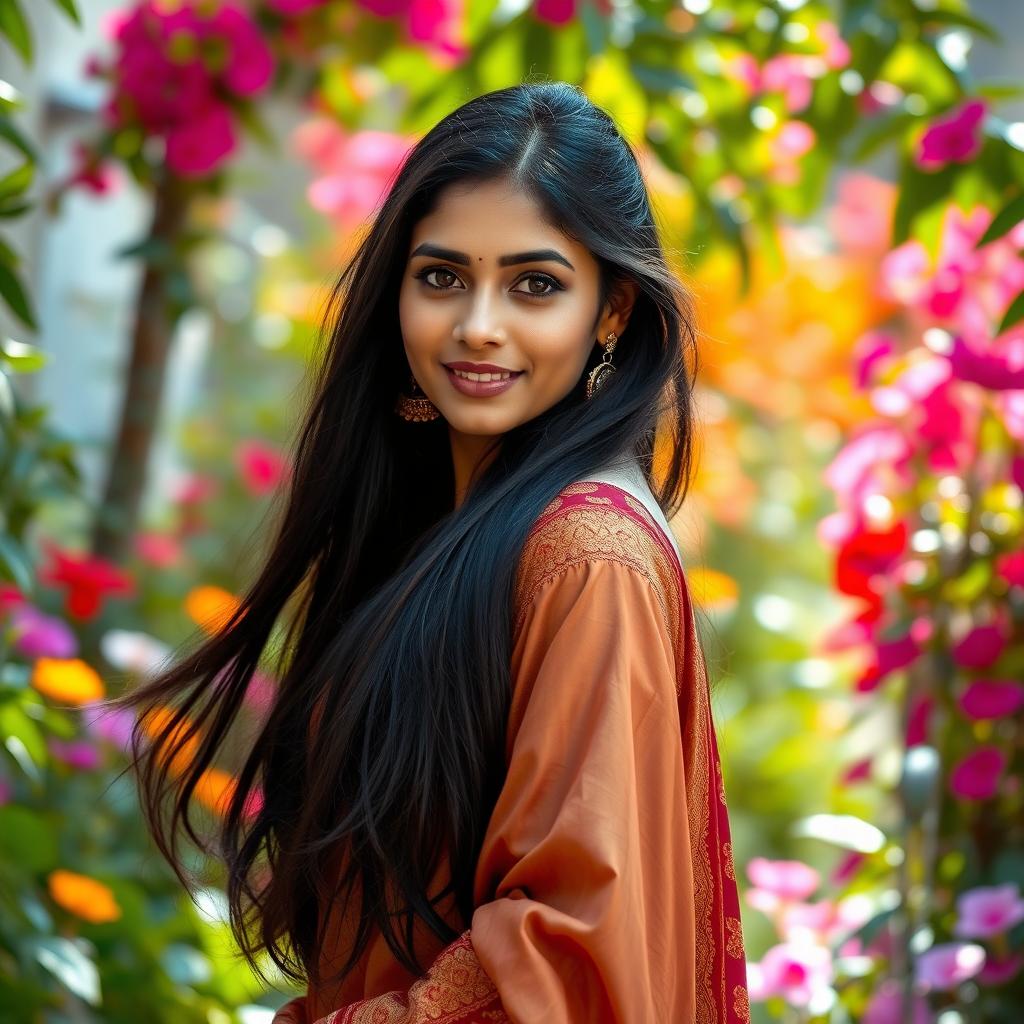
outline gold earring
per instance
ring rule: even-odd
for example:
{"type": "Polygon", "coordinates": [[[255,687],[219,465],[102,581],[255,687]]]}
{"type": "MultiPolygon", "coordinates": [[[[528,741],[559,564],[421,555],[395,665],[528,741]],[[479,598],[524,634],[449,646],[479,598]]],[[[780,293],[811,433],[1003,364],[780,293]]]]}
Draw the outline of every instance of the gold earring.
{"type": "Polygon", "coordinates": [[[612,364],[612,354],[619,336],[613,331],[606,336],[605,350],[600,363],[596,365],[588,376],[586,388],[586,399],[591,399],[593,395],[605,385],[616,368],[612,364]]]}
{"type": "Polygon", "coordinates": [[[393,410],[405,420],[411,422],[425,422],[435,420],[441,416],[440,412],[424,394],[415,394],[420,390],[414,375],[410,372],[410,378],[412,395],[400,393],[393,410]]]}

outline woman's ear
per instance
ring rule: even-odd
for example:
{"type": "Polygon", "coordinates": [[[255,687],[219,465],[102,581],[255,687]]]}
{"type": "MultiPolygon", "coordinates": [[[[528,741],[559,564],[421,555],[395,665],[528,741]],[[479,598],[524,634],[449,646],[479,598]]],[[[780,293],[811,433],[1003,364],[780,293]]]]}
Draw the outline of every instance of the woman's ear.
{"type": "Polygon", "coordinates": [[[639,293],[639,286],[632,279],[622,279],[617,281],[612,285],[609,297],[606,303],[604,315],[599,326],[599,338],[603,340],[610,330],[621,336],[626,328],[634,305],[639,293]]]}

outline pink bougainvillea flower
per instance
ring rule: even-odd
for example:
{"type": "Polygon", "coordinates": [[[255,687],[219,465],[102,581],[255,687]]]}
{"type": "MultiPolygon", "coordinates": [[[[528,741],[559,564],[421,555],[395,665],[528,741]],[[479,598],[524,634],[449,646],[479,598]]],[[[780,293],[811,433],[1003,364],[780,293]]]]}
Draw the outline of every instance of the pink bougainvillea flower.
{"type": "Polygon", "coordinates": [[[854,762],[845,769],[840,777],[840,783],[847,786],[856,782],[865,781],[871,778],[873,759],[869,757],[854,762]]]}
{"type": "Polygon", "coordinates": [[[863,391],[873,383],[873,371],[880,365],[884,365],[897,349],[893,336],[881,331],[870,331],[858,338],[853,351],[853,356],[857,386],[863,391]]]}
{"type": "Polygon", "coordinates": [[[262,496],[273,492],[288,475],[289,471],[288,462],[279,450],[263,442],[253,440],[240,443],[236,451],[236,460],[246,489],[255,496],[262,496]]]}
{"type": "Polygon", "coordinates": [[[10,624],[13,631],[13,642],[15,650],[27,658],[49,657],[54,658],[71,658],[78,652],[78,643],[74,632],[60,619],[46,615],[31,605],[23,604],[14,609],[10,617],[10,624]]]}
{"type": "Polygon", "coordinates": [[[244,10],[232,3],[222,3],[215,12],[209,23],[209,33],[220,35],[228,42],[228,56],[222,75],[224,83],[230,91],[240,96],[251,96],[260,92],[270,83],[274,69],[273,56],[259,28],[244,10]]]}
{"type": "Polygon", "coordinates": [[[909,486],[906,468],[913,453],[912,446],[904,431],[895,426],[887,424],[871,424],[857,432],[834,457],[824,472],[825,481],[837,494],[845,504],[859,509],[865,497],[879,491],[885,492],[884,481],[893,476],[901,485],[905,478],[909,486]]]}
{"type": "Polygon", "coordinates": [[[1021,897],[1019,885],[1015,881],[999,885],[975,887],[960,894],[957,899],[958,919],[952,932],[959,938],[988,939],[1005,932],[1024,920],[1024,901],[1021,897]]]}
{"type": "Polygon", "coordinates": [[[40,572],[40,582],[64,586],[66,590],[66,608],[69,615],[78,620],[91,620],[101,612],[105,597],[129,595],[134,593],[134,583],[132,577],[107,560],[97,557],[69,553],[48,542],[44,542],[43,547],[50,561],[40,572]]]}
{"type": "Polygon", "coordinates": [[[1024,348],[1017,348],[1011,357],[977,351],[958,335],[953,340],[952,349],[947,355],[954,374],[958,379],[972,382],[991,390],[1024,389],[1024,348]]]}
{"type": "Polygon", "coordinates": [[[101,755],[95,746],[83,740],[67,741],[53,738],[48,741],[48,750],[54,758],[72,768],[81,771],[92,771],[98,768],[102,762],[101,755]]]}
{"type": "Polygon", "coordinates": [[[786,112],[795,113],[807,107],[813,97],[813,81],[825,69],[821,58],[811,55],[784,53],[771,57],[762,65],[760,75],[760,91],[775,92],[782,94],[786,112]]]}
{"type": "Polygon", "coordinates": [[[749,994],[751,999],[760,1001],[779,995],[792,1006],[806,1007],[816,993],[828,987],[833,977],[832,957],[828,948],[812,942],[785,942],[767,949],[759,964],[748,965],[749,994]]]}
{"type": "Polygon", "coordinates": [[[171,501],[183,505],[193,505],[202,503],[214,495],[220,487],[219,482],[215,477],[196,473],[188,473],[176,480],[171,486],[169,496],[171,501]]]}
{"type": "Polygon", "coordinates": [[[982,126],[987,108],[985,102],[979,99],[970,99],[946,116],[934,120],[920,139],[914,158],[918,166],[924,169],[938,169],[951,162],[960,163],[968,162],[979,153],[983,143],[982,126]]]}
{"type": "Polygon", "coordinates": [[[834,70],[838,70],[848,66],[852,55],[850,47],[840,34],[838,26],[832,22],[821,20],[814,26],[814,33],[824,46],[823,57],[828,68],[834,70]]]}
{"type": "Polygon", "coordinates": [[[170,568],[181,563],[184,556],[184,552],[180,539],[172,534],[155,531],[144,531],[135,535],[133,546],[136,554],[149,565],[162,569],[170,568]]]}
{"type": "Polygon", "coordinates": [[[771,140],[769,149],[773,172],[780,171],[784,182],[789,183],[797,179],[796,161],[813,148],[817,137],[813,128],[802,120],[788,120],[781,124],[771,140]]]}
{"type": "Polygon", "coordinates": [[[794,860],[772,860],[762,857],[755,857],[747,865],[748,878],[755,887],[773,893],[784,900],[802,901],[812,894],[818,886],[820,878],[819,873],[812,867],[802,862],[794,860]]]}
{"type": "Polygon", "coordinates": [[[212,101],[201,111],[168,132],[166,154],[167,164],[175,173],[183,177],[196,177],[209,173],[235,149],[237,141],[233,119],[226,106],[212,101]]]}
{"type": "Polygon", "coordinates": [[[130,709],[110,707],[95,703],[83,705],[81,713],[84,724],[90,735],[127,753],[130,749],[130,739],[136,716],[130,709]]]}
{"type": "Polygon", "coordinates": [[[915,963],[915,977],[919,984],[930,990],[948,991],[978,974],[985,962],[985,949],[977,944],[953,942],[936,945],[918,956],[915,963]]]}
{"type": "Polygon", "coordinates": [[[998,748],[989,746],[977,749],[960,760],[954,767],[950,776],[950,788],[954,795],[965,800],[977,801],[991,799],[996,793],[1007,762],[1005,756],[998,748]]]}
{"type": "Polygon", "coordinates": [[[997,960],[991,952],[987,954],[985,966],[977,976],[977,980],[982,984],[988,986],[996,986],[1004,984],[1012,980],[1024,966],[1024,953],[1013,954],[1002,959],[997,960]]]}
{"type": "Polygon", "coordinates": [[[832,887],[840,888],[853,879],[860,867],[867,858],[864,853],[857,851],[849,851],[844,854],[836,866],[829,874],[829,880],[832,887]]]}
{"type": "Polygon", "coordinates": [[[1024,684],[1013,680],[987,680],[979,679],[971,682],[960,696],[958,703],[966,715],[975,720],[997,719],[1014,715],[1024,706],[1024,684]]]}
{"type": "MultiPolygon", "coordinates": [[[[317,165],[322,175],[311,183],[307,191],[307,198],[314,209],[326,214],[342,226],[355,226],[372,213],[383,199],[391,182],[407,156],[412,144],[407,138],[392,133],[370,130],[357,132],[346,137],[341,134],[331,143],[320,128],[319,151],[327,162],[317,165]]],[[[301,146],[306,139],[298,135],[295,142],[301,146]]]]}
{"type": "Polygon", "coordinates": [[[871,997],[863,1013],[862,1024],[931,1024],[934,1018],[925,1001],[919,993],[912,994],[911,1015],[909,1019],[904,1015],[903,1004],[903,987],[899,981],[891,977],[882,981],[871,997]]]}
{"type": "Polygon", "coordinates": [[[26,603],[26,599],[17,587],[12,584],[6,583],[0,583],[0,617],[4,616],[12,610],[26,603]]]}
{"type": "Polygon", "coordinates": [[[68,186],[81,186],[96,195],[110,195],[117,191],[123,180],[118,166],[105,160],[92,151],[82,140],[76,140],[73,145],[74,156],[72,169],[67,180],[68,186]]]}
{"type": "Polygon", "coordinates": [[[830,231],[844,251],[854,254],[876,257],[888,250],[897,191],[892,184],[862,172],[850,172],[841,176],[838,183],[836,201],[826,215],[830,231]]]}
{"type": "Polygon", "coordinates": [[[888,573],[901,556],[907,544],[908,532],[906,524],[901,519],[887,529],[871,530],[862,527],[839,548],[835,563],[835,585],[840,593],[873,601],[880,598],[885,589],[876,580],[888,573]]]}
{"type": "Polygon", "coordinates": [[[951,652],[953,659],[959,666],[967,668],[986,668],[994,663],[1001,655],[1007,642],[1006,627],[1000,622],[974,626],[952,645],[951,652]]]}
{"type": "Polygon", "coordinates": [[[537,18],[550,24],[561,25],[568,23],[576,16],[576,0],[536,0],[532,8],[537,18]]]}
{"type": "Polygon", "coordinates": [[[997,557],[995,563],[996,572],[1011,585],[1024,588],[1024,550],[1016,552],[1004,554],[997,557]]]}
{"type": "Polygon", "coordinates": [[[811,941],[830,946],[842,936],[859,928],[869,920],[872,914],[871,900],[862,896],[851,896],[835,902],[827,899],[809,903],[803,902],[788,904],[779,912],[779,927],[785,941],[811,941]]]}

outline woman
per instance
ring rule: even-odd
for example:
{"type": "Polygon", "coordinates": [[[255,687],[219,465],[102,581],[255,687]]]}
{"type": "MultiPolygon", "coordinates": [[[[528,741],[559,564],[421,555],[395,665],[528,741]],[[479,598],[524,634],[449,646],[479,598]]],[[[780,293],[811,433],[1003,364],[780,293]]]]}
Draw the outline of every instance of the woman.
{"type": "Polygon", "coordinates": [[[744,959],[724,793],[693,610],[667,517],[685,498],[691,461],[693,321],[688,297],[666,263],[637,161],[605,113],[564,82],[517,86],[481,96],[446,117],[413,148],[331,300],[329,343],[298,441],[288,500],[265,566],[229,623],[195,652],[127,699],[143,709],[134,741],[144,805],[159,846],[188,884],[174,841],[182,832],[226,861],[232,926],[250,963],[263,950],[307,991],[277,1012],[276,1024],[366,1022],[737,1022],[747,1019],[744,959]],[[191,818],[193,792],[231,731],[253,672],[272,653],[279,689],[247,750],[214,846],[191,818]]]}

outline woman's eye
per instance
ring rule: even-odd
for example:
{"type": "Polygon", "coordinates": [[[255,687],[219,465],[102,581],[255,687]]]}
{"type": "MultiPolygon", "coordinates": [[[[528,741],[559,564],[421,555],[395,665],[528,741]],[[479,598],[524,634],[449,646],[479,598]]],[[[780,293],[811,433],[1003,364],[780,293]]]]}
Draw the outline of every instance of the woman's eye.
{"type": "Polygon", "coordinates": [[[417,279],[424,280],[428,286],[437,290],[448,290],[452,286],[449,284],[435,284],[427,279],[434,274],[442,276],[442,280],[446,277],[457,279],[456,275],[447,268],[438,268],[436,267],[423,270],[416,275],[417,279]]]}
{"type": "Polygon", "coordinates": [[[552,294],[556,291],[561,290],[561,285],[553,278],[544,274],[529,274],[521,280],[524,282],[539,282],[548,289],[541,291],[528,288],[526,294],[538,297],[545,297],[552,294]]]}

